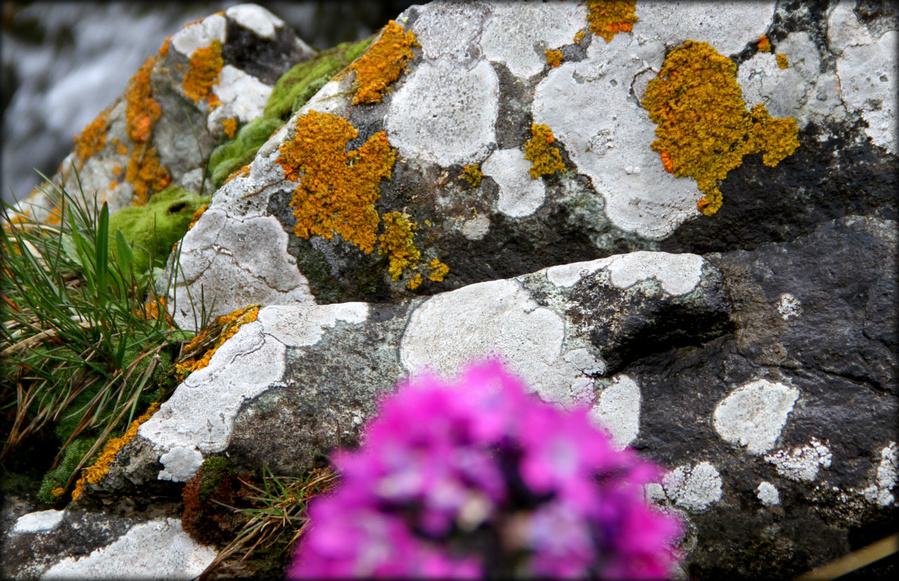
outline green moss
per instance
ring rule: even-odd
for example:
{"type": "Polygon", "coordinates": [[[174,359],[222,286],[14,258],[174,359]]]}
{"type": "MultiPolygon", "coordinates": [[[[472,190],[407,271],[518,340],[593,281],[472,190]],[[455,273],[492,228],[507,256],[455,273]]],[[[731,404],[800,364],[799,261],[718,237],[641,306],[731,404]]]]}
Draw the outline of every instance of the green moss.
{"type": "Polygon", "coordinates": [[[234,471],[226,458],[218,456],[214,456],[204,459],[202,466],[201,479],[199,491],[199,499],[204,502],[215,493],[225,479],[234,475],[234,471]]]}
{"type": "MultiPolygon", "coordinates": [[[[203,205],[210,201],[211,197],[202,197],[176,186],[171,186],[151,197],[147,205],[131,207],[120,210],[110,217],[109,231],[112,236],[119,229],[131,244],[134,252],[134,272],[148,271],[151,256],[153,257],[153,266],[162,267],[172,250],[172,246],[186,234],[194,213],[203,205]]],[[[116,257],[116,244],[110,244],[110,256],[116,257]]]]}
{"type": "Polygon", "coordinates": [[[271,118],[276,117],[285,121],[298,110],[326,83],[341,70],[355,60],[371,43],[372,37],[360,41],[344,43],[320,53],[311,60],[296,65],[278,79],[262,116],[271,118]]]}
{"type": "Polygon", "coordinates": [[[212,153],[209,160],[209,170],[212,182],[216,189],[220,188],[227,179],[229,175],[252,162],[258,150],[283,123],[279,118],[261,117],[242,127],[237,133],[234,138],[217,147],[212,153]]]}
{"type": "MultiPolygon", "coordinates": [[[[77,439],[67,448],[62,460],[58,466],[44,476],[38,495],[39,500],[48,504],[54,504],[58,497],[53,494],[54,490],[65,487],[68,481],[78,464],[91,448],[95,442],[94,437],[86,436],[77,439]]],[[[88,461],[84,466],[91,465],[88,461]]]]}

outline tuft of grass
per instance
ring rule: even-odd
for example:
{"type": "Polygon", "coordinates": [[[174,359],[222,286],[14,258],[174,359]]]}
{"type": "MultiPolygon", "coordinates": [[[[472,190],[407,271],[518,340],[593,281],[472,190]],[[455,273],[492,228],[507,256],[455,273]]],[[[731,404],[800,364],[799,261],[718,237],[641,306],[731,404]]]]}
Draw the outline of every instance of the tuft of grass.
{"type": "Polygon", "coordinates": [[[311,470],[302,477],[275,476],[267,467],[263,468],[261,484],[257,485],[242,478],[240,482],[252,492],[246,497],[251,507],[237,508],[215,502],[240,514],[245,519],[237,534],[219,553],[198,578],[199,581],[204,581],[226,560],[239,556],[239,562],[245,562],[252,557],[268,562],[268,567],[275,570],[257,571],[261,575],[283,576],[283,568],[289,559],[289,553],[304,532],[308,522],[307,507],[310,500],[330,490],[336,484],[338,476],[330,466],[311,470]],[[264,560],[259,557],[263,554],[267,555],[264,560]]]}
{"type": "Polygon", "coordinates": [[[119,231],[109,232],[109,207],[86,206],[87,195],[74,196],[42,174],[45,184],[42,191],[52,203],[60,219],[57,225],[34,221],[3,202],[2,277],[0,300],[4,315],[0,331],[0,424],[2,443],[0,462],[6,463],[29,438],[53,430],[60,448],[50,467],[56,484],[51,495],[40,495],[47,503],[70,491],[79,471],[96,455],[102,443],[116,431],[123,431],[137,415],[172,389],[173,369],[171,364],[179,345],[188,338],[166,314],[165,304],[156,294],[152,278],[160,269],[135,272],[133,247],[119,231]],[[93,443],[88,447],[83,443],[88,436],[93,443]]]}

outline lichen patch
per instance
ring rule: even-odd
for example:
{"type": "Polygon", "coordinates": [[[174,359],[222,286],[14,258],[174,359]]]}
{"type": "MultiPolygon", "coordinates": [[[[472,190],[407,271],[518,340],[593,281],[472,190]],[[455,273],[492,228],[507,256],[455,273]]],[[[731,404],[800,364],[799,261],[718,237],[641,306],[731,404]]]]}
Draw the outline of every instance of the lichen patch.
{"type": "Polygon", "coordinates": [[[798,482],[810,482],[816,478],[821,467],[830,467],[832,460],[832,455],[828,447],[812,436],[809,445],[794,448],[790,450],[779,450],[773,454],[764,457],[766,461],[774,465],[780,475],[798,482]]]}
{"type": "Polygon", "coordinates": [[[744,447],[752,454],[760,454],[771,450],[775,445],[799,395],[799,391],[795,388],[781,383],[772,382],[765,379],[759,379],[734,390],[716,406],[713,417],[713,424],[720,437],[733,444],[744,447]]]}

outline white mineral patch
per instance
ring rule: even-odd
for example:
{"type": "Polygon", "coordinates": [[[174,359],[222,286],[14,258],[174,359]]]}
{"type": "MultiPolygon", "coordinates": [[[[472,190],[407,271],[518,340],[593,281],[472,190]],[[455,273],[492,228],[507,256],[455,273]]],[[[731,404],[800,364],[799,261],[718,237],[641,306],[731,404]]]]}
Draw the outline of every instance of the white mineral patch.
{"type": "MultiPolygon", "coordinates": [[[[159,411],[139,428],[138,434],[153,443],[163,453],[178,448],[197,449],[204,454],[219,452],[226,448],[232,430],[234,418],[244,400],[254,397],[282,379],[284,371],[285,344],[263,334],[263,326],[259,321],[244,324],[237,333],[216,351],[206,367],[192,373],[161,406],[159,411]]],[[[183,464],[179,464],[177,477],[181,478],[188,475],[183,464]]]]}
{"type": "Polygon", "coordinates": [[[757,496],[764,506],[772,506],[780,504],[780,499],[778,490],[774,485],[766,481],[762,481],[757,488],[757,496]]]}
{"type": "Polygon", "coordinates": [[[313,305],[271,306],[260,309],[257,319],[263,325],[265,334],[270,335],[289,347],[297,347],[310,346],[318,343],[327,328],[333,327],[340,321],[351,324],[361,324],[367,319],[369,308],[366,303],[341,303],[329,305],[313,305]]]}
{"type": "Polygon", "coordinates": [[[413,23],[412,28],[426,58],[435,59],[445,56],[459,63],[471,64],[480,57],[478,45],[484,21],[488,13],[487,7],[482,4],[465,2],[453,2],[435,1],[422,6],[418,19],[413,23]]]}
{"type": "Polygon", "coordinates": [[[18,518],[12,530],[15,534],[43,532],[56,528],[60,523],[65,515],[65,511],[59,510],[46,510],[26,514],[18,518]]]}
{"type": "Polygon", "coordinates": [[[497,203],[497,210],[509,216],[519,218],[531,215],[543,203],[545,196],[545,186],[542,179],[532,179],[530,175],[531,162],[525,159],[524,152],[519,149],[495,150],[483,163],[481,167],[483,174],[492,178],[497,183],[499,190],[499,197],[497,203]]]}
{"type": "Polygon", "coordinates": [[[464,221],[461,227],[462,234],[469,240],[480,240],[484,238],[489,231],[490,225],[490,221],[488,217],[484,215],[479,215],[464,221]]]}
{"type": "Polygon", "coordinates": [[[899,470],[899,454],[897,454],[897,446],[896,442],[890,442],[890,444],[882,449],[880,455],[881,459],[878,465],[873,484],[867,488],[863,492],[864,497],[870,502],[875,503],[881,506],[887,506],[891,505],[895,502],[895,498],[892,492],[897,482],[897,470],[899,470]]]}
{"type": "Polygon", "coordinates": [[[404,157],[415,158],[445,166],[456,164],[480,163],[495,144],[495,125],[498,109],[498,79],[491,65],[482,60],[470,70],[445,57],[434,61],[423,61],[397,89],[391,101],[385,123],[390,142],[404,157]]]}
{"type": "Polygon", "coordinates": [[[169,304],[176,302],[172,316],[182,328],[196,329],[193,308],[199,312],[201,288],[211,316],[226,314],[252,303],[275,304],[315,304],[307,280],[297,270],[294,257],[287,253],[287,235],[276,218],[268,216],[251,218],[243,221],[229,218],[224,211],[215,208],[215,201],[182,240],[178,284],[169,304]],[[209,297],[215,297],[214,308],[209,309],[209,297]]]}
{"type": "Polygon", "coordinates": [[[832,461],[832,454],[826,446],[813,437],[808,446],[798,447],[788,451],[780,450],[774,454],[765,456],[765,460],[774,465],[780,475],[798,482],[814,480],[817,476],[820,467],[828,468],[832,461]]]}
{"type": "Polygon", "coordinates": [[[497,2],[491,4],[492,14],[485,28],[481,41],[485,57],[492,61],[505,63],[514,76],[526,79],[542,71],[546,65],[545,49],[556,49],[564,45],[573,44],[575,35],[586,26],[586,7],[579,3],[543,2],[497,2]]]}
{"type": "Polygon", "coordinates": [[[190,25],[175,34],[171,40],[171,45],[177,50],[188,57],[192,56],[196,49],[208,47],[215,40],[225,43],[226,37],[226,30],[227,22],[226,18],[218,14],[214,14],[196,23],[190,25]]]}
{"type": "Polygon", "coordinates": [[[571,287],[583,278],[600,270],[605,269],[609,271],[612,284],[619,288],[627,288],[641,281],[652,278],[658,281],[666,293],[677,296],[691,292],[700,283],[704,258],[694,254],[674,254],[661,252],[638,251],[595,260],[555,266],[545,269],[547,280],[558,287],[571,287]]]}
{"type": "Polygon", "coordinates": [[[280,137],[276,134],[268,141],[279,146],[286,140],[287,126],[295,127],[298,118],[312,110],[337,116],[346,117],[348,107],[351,103],[352,86],[355,80],[355,75],[347,75],[337,80],[331,80],[320,89],[291,119],[282,130],[286,132],[280,137]]]}
{"type": "MultiPolygon", "coordinates": [[[[709,4],[700,2],[639,1],[636,5],[636,14],[639,20],[633,26],[633,35],[643,39],[662,40],[666,46],[672,48],[688,40],[700,40],[709,44],[722,54],[728,56],[738,53],[750,43],[755,43],[766,31],[774,15],[775,1],[756,1],[750,2],[738,1],[716,2],[712,10],[709,4]]],[[[593,40],[605,43],[601,38],[597,37],[593,40]]]]}
{"type": "Polygon", "coordinates": [[[572,287],[585,277],[608,266],[614,257],[608,257],[601,259],[572,263],[554,266],[545,269],[545,273],[549,282],[560,288],[572,287]]]}
{"type": "Polygon", "coordinates": [[[606,268],[611,274],[611,283],[619,288],[627,288],[643,280],[653,278],[661,284],[663,290],[669,294],[675,296],[686,294],[694,290],[701,280],[702,267],[704,260],[701,256],[693,254],[673,254],[661,252],[638,251],[613,257],[606,268]]]}
{"type": "Polygon", "coordinates": [[[226,64],[221,70],[219,83],[213,86],[212,91],[220,100],[222,104],[211,111],[207,118],[207,127],[211,133],[218,129],[224,119],[237,117],[241,123],[246,123],[262,116],[266,104],[272,92],[273,88],[241,70],[226,64]]]}
{"type": "Polygon", "coordinates": [[[663,477],[662,484],[669,499],[676,504],[688,510],[695,511],[704,510],[714,503],[720,500],[722,496],[722,481],[716,468],[708,462],[702,462],[694,466],[686,465],[680,466],[663,477]]]}
{"type": "Polygon", "coordinates": [[[819,72],[820,61],[817,46],[806,32],[792,33],[776,45],[776,53],[759,52],[740,66],[737,76],[747,108],[762,102],[773,117],[782,118],[788,117],[796,119],[800,129],[804,128],[810,121],[821,122],[827,117],[842,118],[843,112],[839,81],[834,73],[819,72]],[[784,54],[787,58],[789,66],[781,70],[776,60],[776,54],[784,54]]]}
{"type": "Polygon", "coordinates": [[[831,10],[827,24],[827,31],[828,43],[832,51],[839,55],[846,47],[871,44],[875,39],[864,25],[860,23],[854,13],[855,2],[851,0],[841,0],[831,10]]]}
{"type": "Polygon", "coordinates": [[[285,22],[267,10],[256,4],[240,4],[227,9],[225,14],[240,25],[256,33],[258,36],[272,40],[276,39],[276,29],[284,26],[285,22]]]}
{"type": "Polygon", "coordinates": [[[548,125],[565,148],[579,172],[589,176],[595,189],[604,197],[606,214],[617,227],[649,239],[659,239],[670,235],[678,225],[699,214],[695,204],[702,196],[693,179],[676,177],[664,171],[659,155],[651,149],[656,127],[630,94],[631,82],[640,72],[652,68],[658,69],[664,60],[665,46],[659,41],[638,42],[631,34],[617,34],[609,44],[600,38],[594,38],[583,61],[563,64],[549,72],[536,88],[532,110],[535,123],[548,125]],[[576,115],[571,112],[590,112],[576,115]]]}
{"type": "Polygon", "coordinates": [[[169,518],[156,520],[134,526],[124,535],[112,543],[80,558],[68,557],[55,564],[43,575],[42,579],[73,579],[77,578],[112,579],[191,579],[199,575],[218,554],[215,548],[198,544],[184,532],[179,519],[169,518]]]}
{"type": "Polygon", "coordinates": [[[716,406],[713,417],[714,426],[720,437],[731,444],[746,447],[749,453],[760,454],[772,449],[781,433],[799,395],[799,391],[793,387],[764,379],[759,379],[734,390],[716,406]]]}
{"type": "Polygon", "coordinates": [[[432,297],[420,305],[412,314],[400,343],[400,359],[406,370],[415,375],[428,369],[446,376],[457,374],[466,364],[491,356],[500,356],[536,390],[543,400],[564,405],[593,405],[593,383],[588,376],[602,371],[605,367],[584,348],[562,353],[562,344],[565,333],[563,319],[550,309],[539,307],[522,287],[514,280],[500,280],[474,284],[432,297]]]}
{"type": "Polygon", "coordinates": [[[165,466],[163,470],[159,472],[158,479],[179,482],[185,482],[195,475],[197,471],[203,463],[204,458],[201,452],[195,448],[179,447],[175,447],[160,457],[159,462],[165,466]]]}
{"type": "Polygon", "coordinates": [[[787,321],[793,318],[798,317],[801,313],[801,303],[795,296],[790,293],[784,293],[780,295],[778,306],[778,310],[784,320],[787,321]]]}
{"type": "Polygon", "coordinates": [[[611,435],[616,446],[621,449],[631,444],[639,434],[641,395],[640,389],[635,381],[626,375],[619,375],[614,380],[613,384],[602,391],[598,403],[590,410],[590,417],[593,422],[607,430],[611,435]]]}
{"type": "Polygon", "coordinates": [[[892,153],[899,151],[899,146],[896,128],[896,106],[895,99],[897,87],[896,79],[899,74],[899,62],[896,58],[899,32],[891,31],[884,34],[873,44],[846,47],[837,59],[836,70],[841,83],[843,99],[848,109],[859,111],[867,124],[865,131],[873,143],[892,153]]]}

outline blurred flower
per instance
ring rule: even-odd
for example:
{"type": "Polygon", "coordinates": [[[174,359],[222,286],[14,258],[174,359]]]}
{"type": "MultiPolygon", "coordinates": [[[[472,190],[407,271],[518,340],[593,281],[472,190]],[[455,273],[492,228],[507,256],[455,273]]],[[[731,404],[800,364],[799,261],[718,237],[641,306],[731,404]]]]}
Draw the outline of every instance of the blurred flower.
{"type": "Polygon", "coordinates": [[[591,426],[586,410],[563,411],[528,394],[522,383],[495,361],[470,367],[454,385],[432,376],[404,384],[380,403],[380,415],[366,428],[360,450],[340,453],[334,460],[342,481],[332,494],[311,501],[309,530],[300,540],[286,577],[293,579],[327,577],[501,577],[520,576],[654,578],[670,576],[677,557],[673,545],[682,532],[680,522],[645,505],[642,485],[660,478],[659,469],[639,458],[633,450],[616,451],[606,433],[591,426]]]}

